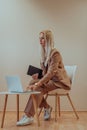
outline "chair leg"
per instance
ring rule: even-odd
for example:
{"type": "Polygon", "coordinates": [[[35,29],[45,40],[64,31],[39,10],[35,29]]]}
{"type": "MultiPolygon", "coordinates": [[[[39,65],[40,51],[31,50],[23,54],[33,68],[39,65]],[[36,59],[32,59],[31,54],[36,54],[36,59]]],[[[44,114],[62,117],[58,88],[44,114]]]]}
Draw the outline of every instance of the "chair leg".
{"type": "Polygon", "coordinates": [[[5,96],[5,101],[3,113],[1,125],[1,128],[3,128],[5,115],[7,105],[8,95],[7,93],[5,96]]]}
{"type": "Polygon", "coordinates": [[[55,94],[55,121],[57,121],[57,100],[58,98],[57,94],[55,94]]]}
{"type": "MultiPolygon", "coordinates": [[[[43,107],[42,107],[39,112],[38,116],[40,116],[40,115],[42,111],[43,107]]],[[[48,95],[47,93],[44,99],[46,100],[48,96],[48,95]]]]}
{"type": "Polygon", "coordinates": [[[19,94],[15,95],[17,96],[17,121],[19,121],[19,94]]]}
{"type": "Polygon", "coordinates": [[[74,112],[77,118],[78,120],[79,118],[79,117],[77,113],[73,104],[69,95],[68,93],[67,96],[69,100],[74,112]]]}
{"type": "Polygon", "coordinates": [[[58,106],[59,118],[60,116],[60,96],[58,96],[58,106]]]}

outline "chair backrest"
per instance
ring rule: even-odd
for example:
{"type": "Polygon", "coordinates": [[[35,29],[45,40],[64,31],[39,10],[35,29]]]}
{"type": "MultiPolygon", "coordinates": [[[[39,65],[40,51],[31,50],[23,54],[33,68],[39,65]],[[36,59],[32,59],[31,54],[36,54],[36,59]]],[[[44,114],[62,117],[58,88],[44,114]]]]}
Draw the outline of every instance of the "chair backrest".
{"type": "Polygon", "coordinates": [[[70,79],[73,85],[73,83],[74,79],[77,66],[75,65],[68,65],[64,66],[67,73],[70,78],[70,79]]]}

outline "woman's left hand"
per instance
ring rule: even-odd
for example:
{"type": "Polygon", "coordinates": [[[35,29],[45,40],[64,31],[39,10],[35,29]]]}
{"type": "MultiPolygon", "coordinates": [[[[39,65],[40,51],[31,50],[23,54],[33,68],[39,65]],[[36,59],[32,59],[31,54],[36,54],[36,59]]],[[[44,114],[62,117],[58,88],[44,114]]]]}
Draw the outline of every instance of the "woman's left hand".
{"type": "Polygon", "coordinates": [[[33,79],[38,79],[38,73],[34,74],[32,76],[33,79]]]}
{"type": "Polygon", "coordinates": [[[37,88],[37,86],[35,85],[30,85],[25,89],[28,90],[36,90],[37,88]]]}

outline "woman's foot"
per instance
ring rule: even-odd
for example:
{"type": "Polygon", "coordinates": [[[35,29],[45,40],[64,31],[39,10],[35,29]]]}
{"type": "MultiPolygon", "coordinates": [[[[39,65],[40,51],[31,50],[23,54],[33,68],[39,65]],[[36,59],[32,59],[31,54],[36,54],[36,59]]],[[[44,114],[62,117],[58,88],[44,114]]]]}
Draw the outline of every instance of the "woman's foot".
{"type": "Polygon", "coordinates": [[[44,120],[49,120],[51,117],[52,107],[48,107],[50,108],[45,108],[44,111],[44,120]]]}
{"type": "Polygon", "coordinates": [[[34,119],[33,117],[29,117],[26,115],[24,115],[21,120],[16,123],[17,126],[20,126],[32,124],[34,119]]]}

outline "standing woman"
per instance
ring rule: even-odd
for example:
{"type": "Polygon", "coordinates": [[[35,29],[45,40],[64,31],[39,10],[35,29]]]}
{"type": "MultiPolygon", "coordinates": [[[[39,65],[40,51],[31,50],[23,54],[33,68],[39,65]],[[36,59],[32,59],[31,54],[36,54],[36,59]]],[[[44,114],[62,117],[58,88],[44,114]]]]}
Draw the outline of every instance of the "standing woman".
{"type": "MultiPolygon", "coordinates": [[[[56,89],[64,89],[69,90],[71,85],[70,80],[65,70],[61,55],[59,51],[55,48],[54,47],[54,42],[52,32],[49,30],[43,30],[45,31],[41,31],[39,35],[41,50],[41,60],[40,62],[41,68],[43,71],[43,77],[41,79],[35,78],[34,79],[35,75],[33,77],[32,81],[30,81],[28,88],[27,86],[27,91],[28,89],[40,91],[41,93],[37,95],[36,96],[35,94],[37,102],[39,108],[44,107],[44,120],[49,120],[51,116],[52,107],[46,102],[44,98],[44,94],[48,93],[48,92],[53,90],[56,89]]],[[[20,121],[17,122],[18,127],[19,126],[26,125],[33,123],[34,117],[35,112],[33,104],[32,97],[30,96],[27,104],[24,111],[25,114],[20,121]]]]}

